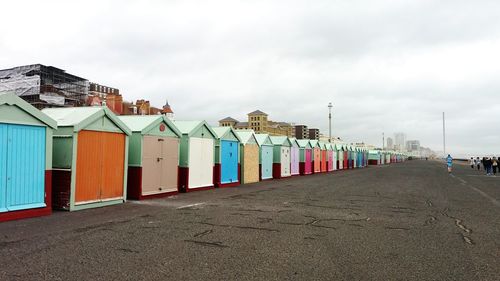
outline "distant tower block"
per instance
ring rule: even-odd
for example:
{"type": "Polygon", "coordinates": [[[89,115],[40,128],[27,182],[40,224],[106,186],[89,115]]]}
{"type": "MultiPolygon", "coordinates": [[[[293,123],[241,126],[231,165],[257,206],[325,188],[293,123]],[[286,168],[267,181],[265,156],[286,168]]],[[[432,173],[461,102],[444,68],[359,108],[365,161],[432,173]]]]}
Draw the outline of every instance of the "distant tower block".
{"type": "Polygon", "coordinates": [[[168,102],[168,100],[166,100],[166,104],[163,107],[161,111],[161,114],[164,115],[171,120],[174,120],[174,113],[171,108],[168,102]]]}

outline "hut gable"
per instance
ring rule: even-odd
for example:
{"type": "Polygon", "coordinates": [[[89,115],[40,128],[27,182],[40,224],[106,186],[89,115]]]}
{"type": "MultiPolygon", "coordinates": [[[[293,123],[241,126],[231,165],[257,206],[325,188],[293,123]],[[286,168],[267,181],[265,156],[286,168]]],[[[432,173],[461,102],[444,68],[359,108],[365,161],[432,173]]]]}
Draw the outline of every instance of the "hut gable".
{"type": "Polygon", "coordinates": [[[106,107],[75,107],[73,108],[46,108],[41,111],[56,120],[59,127],[73,127],[73,132],[78,132],[82,130],[104,131],[113,132],[122,132],[130,136],[131,132],[130,129],[110,110],[106,107]]]}
{"type": "Polygon", "coordinates": [[[299,139],[301,140],[297,140],[297,142],[300,148],[311,149],[312,147],[310,141],[307,139],[299,139]]]}
{"type": "Polygon", "coordinates": [[[240,139],[242,144],[244,145],[251,144],[258,144],[258,142],[256,138],[253,130],[248,130],[250,131],[236,131],[237,134],[240,139]]]}
{"type": "Polygon", "coordinates": [[[28,103],[14,94],[9,93],[7,94],[0,94],[0,109],[2,113],[0,117],[0,122],[5,123],[12,123],[30,125],[45,125],[53,129],[57,129],[57,122],[28,103]]]}
{"type": "Polygon", "coordinates": [[[267,134],[255,134],[255,137],[259,145],[259,146],[266,145],[273,145],[272,141],[271,140],[269,135],[267,134]]]}
{"type": "Polygon", "coordinates": [[[174,121],[173,123],[182,134],[184,136],[190,137],[205,138],[210,138],[217,139],[217,135],[212,129],[206,122],[207,121],[174,121]]]}
{"type": "Polygon", "coordinates": [[[231,127],[212,127],[212,129],[216,134],[218,140],[224,140],[241,142],[241,141],[238,135],[235,130],[231,127]]]}
{"type": "Polygon", "coordinates": [[[181,137],[182,134],[170,120],[164,116],[160,115],[145,115],[143,116],[119,116],[119,119],[126,125],[130,128],[133,133],[139,133],[143,135],[161,136],[170,137],[181,137]]]}
{"type": "Polygon", "coordinates": [[[270,138],[273,145],[281,146],[285,146],[289,147],[293,145],[292,144],[288,137],[284,136],[271,136],[270,138]]]}

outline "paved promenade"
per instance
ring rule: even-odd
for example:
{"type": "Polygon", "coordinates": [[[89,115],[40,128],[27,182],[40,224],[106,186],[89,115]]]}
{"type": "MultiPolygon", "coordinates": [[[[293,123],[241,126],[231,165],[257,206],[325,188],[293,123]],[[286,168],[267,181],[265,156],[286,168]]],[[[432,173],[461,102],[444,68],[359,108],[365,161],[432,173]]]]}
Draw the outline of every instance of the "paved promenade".
{"type": "Polygon", "coordinates": [[[449,176],[443,163],[432,161],[409,161],[403,163],[265,182],[237,187],[185,194],[170,198],[139,202],[130,202],[116,206],[71,213],[59,212],[47,217],[0,223],[0,280],[500,280],[500,177],[487,177],[467,166],[457,165],[453,174],[449,176]]]}

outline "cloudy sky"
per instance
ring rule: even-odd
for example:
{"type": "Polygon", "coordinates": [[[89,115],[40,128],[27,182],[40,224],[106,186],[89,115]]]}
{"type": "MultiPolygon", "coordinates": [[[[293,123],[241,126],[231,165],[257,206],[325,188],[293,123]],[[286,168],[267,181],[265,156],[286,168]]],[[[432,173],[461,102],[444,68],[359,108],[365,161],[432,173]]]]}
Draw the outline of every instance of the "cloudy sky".
{"type": "Polygon", "coordinates": [[[424,0],[397,0],[257,1],[47,1],[8,1],[2,5],[0,41],[0,68],[37,63],[55,66],[92,81],[119,88],[125,100],[147,99],[157,106],[162,106],[167,98],[176,113],[176,119],[204,119],[214,124],[228,115],[243,121],[248,112],[259,109],[269,114],[270,119],[309,125],[328,133],[328,101],[334,104],[334,135],[339,135],[349,142],[365,142],[381,146],[383,132],[388,136],[400,131],[434,150],[442,150],[442,111],[447,113],[447,149],[454,154],[500,153],[500,1],[424,0]]]}

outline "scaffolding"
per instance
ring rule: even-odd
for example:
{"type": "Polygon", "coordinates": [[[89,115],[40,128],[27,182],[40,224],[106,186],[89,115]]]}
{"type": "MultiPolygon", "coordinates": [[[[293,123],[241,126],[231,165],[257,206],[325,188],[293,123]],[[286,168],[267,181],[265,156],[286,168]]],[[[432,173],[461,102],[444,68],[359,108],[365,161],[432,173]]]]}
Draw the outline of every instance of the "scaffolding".
{"type": "Polygon", "coordinates": [[[89,84],[88,80],[65,72],[64,70],[51,66],[47,66],[39,64],[21,66],[8,69],[0,70],[0,93],[11,92],[19,96],[34,106],[40,109],[47,107],[61,107],[82,106],[84,105],[88,94],[89,84]]]}

